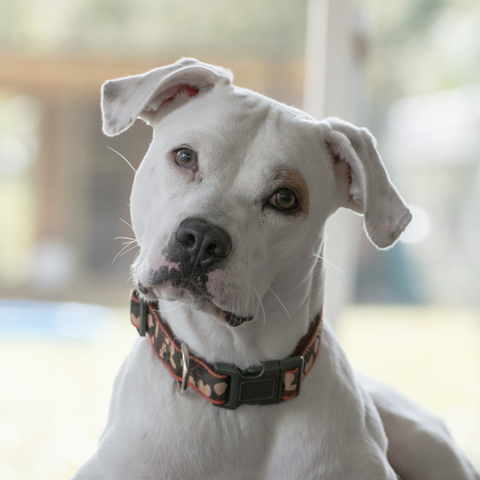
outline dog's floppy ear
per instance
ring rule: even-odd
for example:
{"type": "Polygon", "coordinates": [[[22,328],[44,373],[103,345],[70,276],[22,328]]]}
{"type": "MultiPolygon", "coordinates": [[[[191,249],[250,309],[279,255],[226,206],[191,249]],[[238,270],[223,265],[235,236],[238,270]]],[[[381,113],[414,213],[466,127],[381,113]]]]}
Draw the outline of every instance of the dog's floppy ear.
{"type": "Polygon", "coordinates": [[[341,198],[341,206],[346,207],[364,215],[365,228],[371,241],[379,248],[387,248],[393,245],[412,218],[409,210],[390,180],[386,170],[376,148],[376,141],[366,128],[358,128],[351,124],[335,118],[329,118],[324,121],[327,125],[325,141],[332,160],[337,187],[341,198]]]}
{"type": "Polygon", "coordinates": [[[103,132],[109,136],[115,136],[129,128],[134,122],[138,116],[150,124],[162,109],[166,113],[186,102],[190,97],[209,90],[220,81],[227,85],[232,83],[233,76],[230,71],[220,67],[204,64],[194,59],[185,58],[172,65],[159,68],[143,74],[107,81],[102,88],[102,98],[103,132]]]}

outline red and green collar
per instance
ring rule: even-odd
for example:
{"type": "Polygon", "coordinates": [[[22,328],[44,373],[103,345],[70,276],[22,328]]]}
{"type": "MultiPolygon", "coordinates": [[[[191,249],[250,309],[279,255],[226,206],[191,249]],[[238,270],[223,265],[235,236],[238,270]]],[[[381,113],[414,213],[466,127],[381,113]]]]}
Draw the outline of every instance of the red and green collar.
{"type": "Polygon", "coordinates": [[[322,327],[322,311],[312,322],[307,333],[299,342],[292,355],[286,359],[266,361],[242,371],[233,364],[221,363],[210,364],[188,353],[188,349],[185,344],[178,344],[168,324],[159,316],[157,303],[147,303],[139,299],[133,290],[131,298],[131,322],[143,337],[148,333],[153,349],[174,378],[182,383],[181,392],[189,386],[215,405],[223,408],[234,409],[243,404],[273,404],[282,402],[298,396],[302,380],[312,367],[319,353],[322,327]]]}

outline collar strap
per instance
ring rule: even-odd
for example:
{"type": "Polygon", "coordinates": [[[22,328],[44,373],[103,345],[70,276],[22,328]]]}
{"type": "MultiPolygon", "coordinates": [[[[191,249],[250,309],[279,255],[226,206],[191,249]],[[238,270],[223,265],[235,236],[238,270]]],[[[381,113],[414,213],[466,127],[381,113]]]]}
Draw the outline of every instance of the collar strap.
{"type": "MultiPolygon", "coordinates": [[[[188,385],[216,406],[230,409],[234,409],[243,404],[270,404],[279,403],[294,398],[299,394],[301,381],[312,367],[318,355],[321,341],[322,311],[311,324],[307,333],[299,342],[292,355],[286,359],[266,361],[242,371],[233,364],[223,363],[210,364],[190,354],[187,368],[188,376],[188,385]]],[[[158,303],[147,303],[139,299],[134,289],[131,296],[131,321],[142,337],[147,333],[155,352],[174,378],[181,382],[185,372],[181,348],[169,326],[158,314],[158,303]]]]}

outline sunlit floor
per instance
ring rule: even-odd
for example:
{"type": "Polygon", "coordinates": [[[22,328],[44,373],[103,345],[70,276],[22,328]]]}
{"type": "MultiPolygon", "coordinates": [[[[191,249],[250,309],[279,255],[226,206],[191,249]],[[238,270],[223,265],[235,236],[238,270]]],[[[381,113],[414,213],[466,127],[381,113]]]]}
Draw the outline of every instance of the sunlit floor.
{"type": "MultiPolygon", "coordinates": [[[[98,339],[86,341],[0,340],[0,478],[8,480],[65,480],[70,478],[81,464],[93,453],[106,421],[111,390],[116,373],[137,335],[130,325],[128,311],[118,311],[98,339]]],[[[354,367],[359,370],[380,377],[444,417],[454,437],[478,467],[480,463],[480,318],[472,311],[435,308],[355,307],[347,310],[338,326],[338,333],[354,367]]]]}
{"type": "Polygon", "coordinates": [[[339,325],[338,332],[342,343],[354,368],[383,380],[444,418],[452,435],[476,466],[480,468],[480,317],[477,311],[425,307],[414,308],[396,307],[358,307],[348,309],[339,325]]]}

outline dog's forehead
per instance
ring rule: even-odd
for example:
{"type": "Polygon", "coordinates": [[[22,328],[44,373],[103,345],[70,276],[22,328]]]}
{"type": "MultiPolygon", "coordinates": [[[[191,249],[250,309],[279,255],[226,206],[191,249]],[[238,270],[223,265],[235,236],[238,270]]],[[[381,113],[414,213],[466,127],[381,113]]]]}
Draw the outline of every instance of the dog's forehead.
{"type": "Polygon", "coordinates": [[[155,130],[170,145],[188,145],[199,152],[199,160],[204,174],[211,174],[215,178],[231,175],[256,178],[261,173],[276,172],[285,167],[290,167],[307,173],[312,165],[317,162],[318,151],[322,144],[321,136],[317,121],[300,110],[284,105],[260,94],[236,87],[230,88],[219,88],[199,98],[194,99],[178,110],[173,112],[155,126],[155,130]]]}

